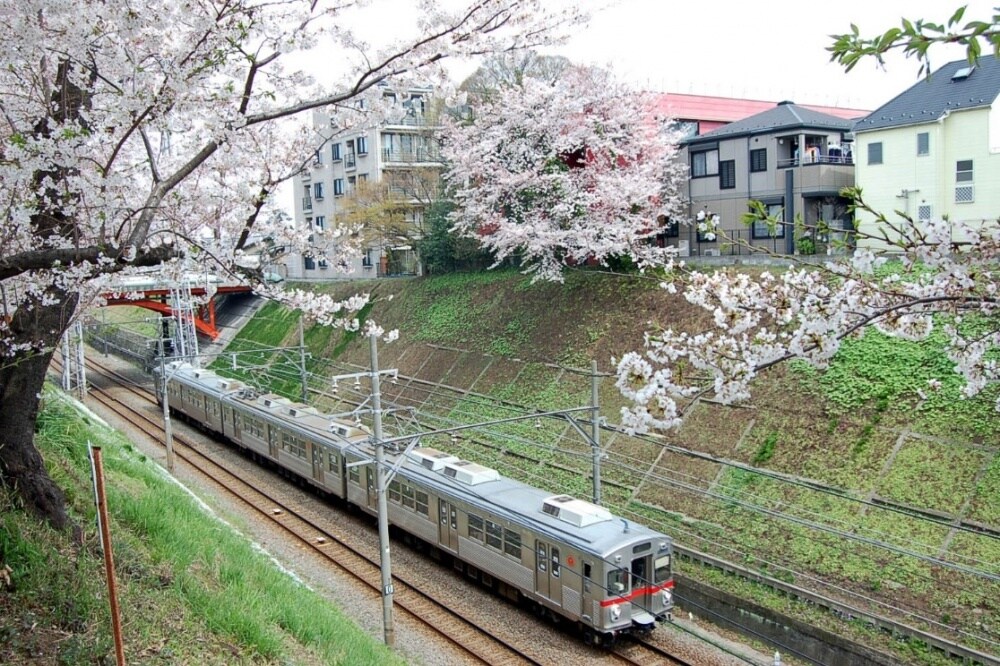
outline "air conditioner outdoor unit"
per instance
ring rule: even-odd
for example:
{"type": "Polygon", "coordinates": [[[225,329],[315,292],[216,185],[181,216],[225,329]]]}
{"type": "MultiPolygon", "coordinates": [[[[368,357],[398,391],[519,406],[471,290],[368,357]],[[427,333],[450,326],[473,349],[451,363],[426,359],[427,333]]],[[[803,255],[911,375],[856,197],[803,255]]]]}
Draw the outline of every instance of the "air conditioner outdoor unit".
{"type": "Polygon", "coordinates": [[[711,249],[706,249],[702,251],[702,256],[721,256],[720,250],[715,248],[709,248],[711,249]]]}
{"type": "Polygon", "coordinates": [[[678,255],[681,257],[690,257],[690,240],[679,240],[678,245],[678,255]]]}

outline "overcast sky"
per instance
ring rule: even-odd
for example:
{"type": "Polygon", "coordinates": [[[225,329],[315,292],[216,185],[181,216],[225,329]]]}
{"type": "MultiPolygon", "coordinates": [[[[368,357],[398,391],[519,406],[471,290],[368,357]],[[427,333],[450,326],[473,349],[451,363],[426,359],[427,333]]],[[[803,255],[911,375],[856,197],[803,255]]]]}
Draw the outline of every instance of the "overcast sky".
{"type": "MultiPolygon", "coordinates": [[[[651,90],[827,104],[874,109],[917,81],[917,61],[892,57],[885,72],[877,69],[873,62],[859,64],[849,75],[829,60],[830,34],[849,32],[851,23],[858,25],[862,35],[870,36],[900,24],[900,17],[945,23],[959,5],[968,4],[965,20],[990,18],[993,0],[950,1],[946,0],[762,0],[707,0],[680,2],[661,0],[619,0],[593,17],[589,26],[558,52],[579,63],[609,64],[622,77],[651,90]]],[[[950,47],[931,52],[933,68],[965,55],[959,47],[950,47]]]]}

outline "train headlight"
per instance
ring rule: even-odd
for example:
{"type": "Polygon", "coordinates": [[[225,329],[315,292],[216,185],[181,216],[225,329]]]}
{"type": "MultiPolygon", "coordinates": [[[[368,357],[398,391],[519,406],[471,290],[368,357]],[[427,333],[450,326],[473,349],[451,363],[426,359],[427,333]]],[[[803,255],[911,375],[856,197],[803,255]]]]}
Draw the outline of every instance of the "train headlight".
{"type": "Polygon", "coordinates": [[[617,604],[610,606],[610,616],[612,621],[616,621],[620,619],[622,612],[621,607],[617,604]]]}
{"type": "Polygon", "coordinates": [[[662,597],[664,605],[669,605],[672,600],[672,595],[670,591],[665,588],[662,592],[662,597]]]}

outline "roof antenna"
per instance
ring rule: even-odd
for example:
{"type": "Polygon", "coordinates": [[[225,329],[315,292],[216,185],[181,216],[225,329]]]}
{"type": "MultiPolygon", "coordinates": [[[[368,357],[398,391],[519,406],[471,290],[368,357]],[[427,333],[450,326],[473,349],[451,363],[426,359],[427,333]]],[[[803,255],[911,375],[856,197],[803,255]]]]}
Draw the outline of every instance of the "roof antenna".
{"type": "Polygon", "coordinates": [[[623,524],[623,533],[628,533],[629,531],[629,525],[627,520],[623,518],[619,520],[621,520],[623,524]]]}

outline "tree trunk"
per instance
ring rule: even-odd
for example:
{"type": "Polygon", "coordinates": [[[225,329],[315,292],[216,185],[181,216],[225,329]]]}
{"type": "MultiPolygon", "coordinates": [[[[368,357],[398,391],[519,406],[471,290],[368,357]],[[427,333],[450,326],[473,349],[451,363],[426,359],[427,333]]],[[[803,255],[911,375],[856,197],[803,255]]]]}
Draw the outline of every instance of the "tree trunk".
{"type": "Polygon", "coordinates": [[[49,296],[56,295],[61,302],[54,305],[43,306],[36,302],[22,305],[14,315],[11,327],[15,342],[32,342],[41,345],[39,351],[15,356],[0,367],[0,483],[16,492],[25,508],[57,529],[64,529],[68,523],[64,493],[49,476],[40,453],[34,445],[34,433],[42,389],[49,363],[63,333],[67,329],[78,302],[78,294],[54,293],[50,289],[49,296]]]}

